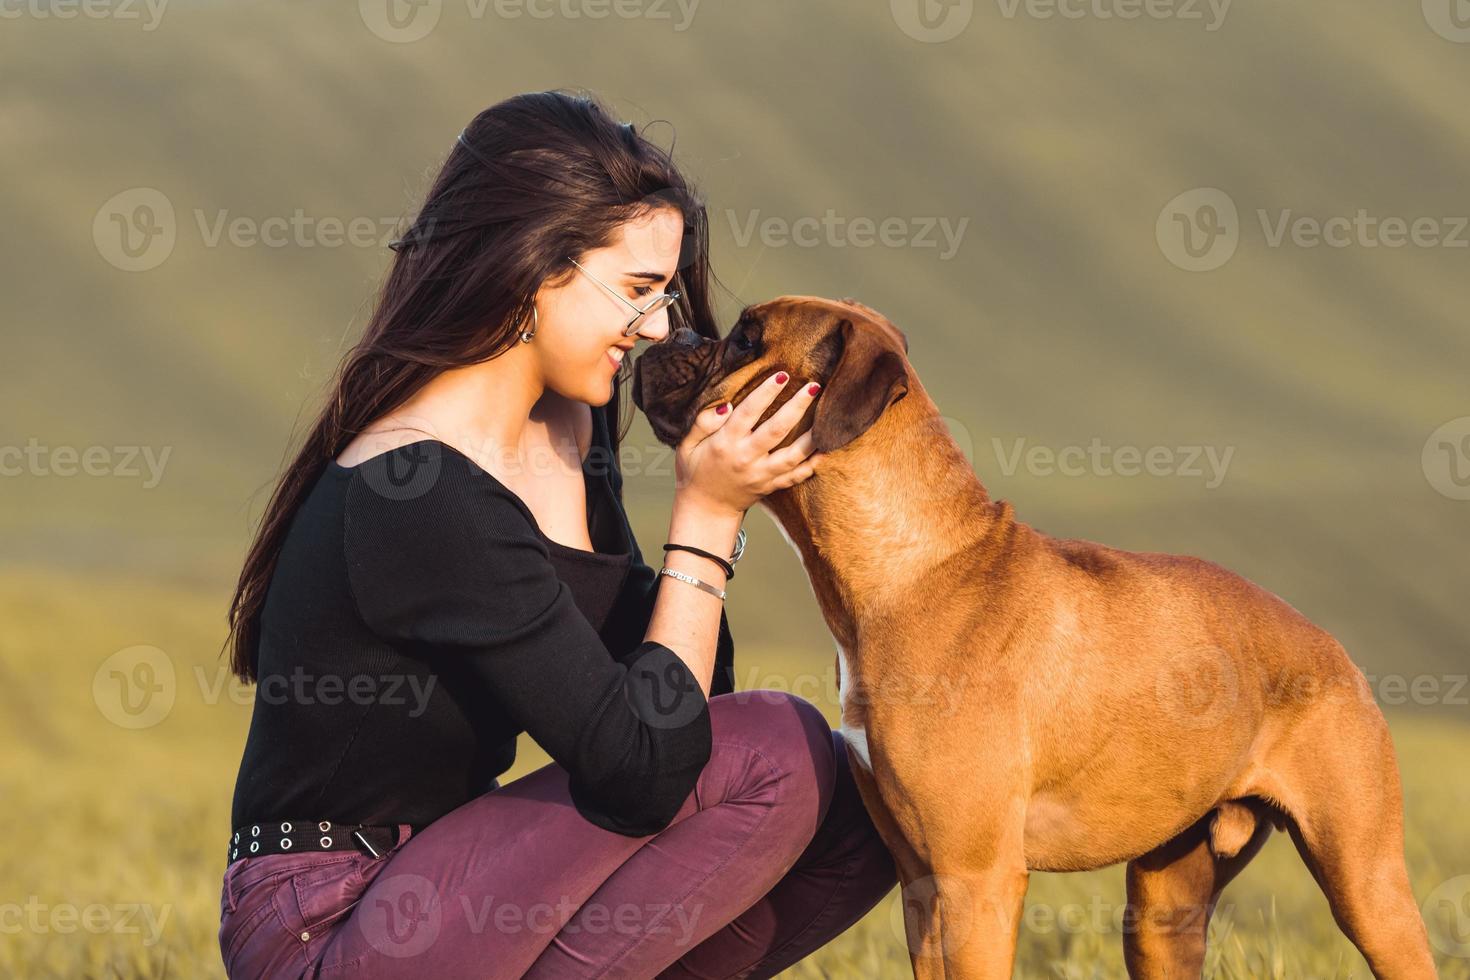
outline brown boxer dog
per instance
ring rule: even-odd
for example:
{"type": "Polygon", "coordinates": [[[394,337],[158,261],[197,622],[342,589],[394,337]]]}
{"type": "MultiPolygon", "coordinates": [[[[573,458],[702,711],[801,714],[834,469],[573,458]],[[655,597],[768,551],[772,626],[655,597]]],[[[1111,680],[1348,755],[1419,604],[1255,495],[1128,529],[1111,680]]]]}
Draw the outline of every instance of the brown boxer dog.
{"type": "Polygon", "coordinates": [[[854,302],[788,295],[745,310],[727,337],[716,343],[685,329],[642,354],[631,391],[661,442],[677,446],[700,409],[743,397],[778,368],[825,388],[782,446],[809,429],[816,449],[830,454],[812,478],[761,501],[795,547],[838,648],[841,718],[863,799],[900,869],[908,941],[915,977],[1010,978],[1029,871],[1079,871],[1127,861],[1124,959],[1132,977],[1200,976],[1207,924],[1221,890],[1257,852],[1274,827],[1288,831],[1342,928],[1380,978],[1431,978],[1437,974],[1405,867],[1400,782],[1388,728],[1364,676],[1337,641],[1271,592],[1201,558],[1119,550],[1086,541],[1051,537],[1016,519],[1011,503],[990,497],[909,364],[905,335],[878,312],[854,302]],[[940,685],[961,695],[938,704],[931,692],[940,685]]]}

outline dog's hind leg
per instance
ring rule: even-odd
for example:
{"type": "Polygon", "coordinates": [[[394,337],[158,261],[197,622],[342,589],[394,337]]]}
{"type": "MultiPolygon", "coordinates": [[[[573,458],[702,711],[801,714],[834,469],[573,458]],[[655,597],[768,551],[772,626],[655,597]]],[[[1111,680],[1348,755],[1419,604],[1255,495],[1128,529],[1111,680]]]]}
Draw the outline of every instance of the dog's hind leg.
{"type": "Polygon", "coordinates": [[[1169,841],[1128,863],[1126,876],[1128,904],[1124,933],[1124,961],[1133,980],[1176,980],[1201,977],[1205,956],[1208,924],[1221,891],[1258,852],[1273,827],[1263,804],[1253,800],[1227,801],[1169,841]]]}
{"type": "Polygon", "coordinates": [[[1411,889],[1405,863],[1401,785],[1388,727],[1376,704],[1369,698],[1338,699],[1304,722],[1276,765],[1282,805],[1292,819],[1288,829],[1301,856],[1326,895],[1335,920],[1380,980],[1427,980],[1437,975],[1419,908],[1411,889]]]}

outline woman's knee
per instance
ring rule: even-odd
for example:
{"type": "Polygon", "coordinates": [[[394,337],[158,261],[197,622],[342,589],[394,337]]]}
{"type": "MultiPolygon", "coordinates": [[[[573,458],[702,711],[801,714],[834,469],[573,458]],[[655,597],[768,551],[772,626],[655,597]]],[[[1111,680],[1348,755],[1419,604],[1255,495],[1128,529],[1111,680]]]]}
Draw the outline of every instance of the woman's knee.
{"type": "Polygon", "coordinates": [[[830,725],[815,704],[797,695],[774,690],[756,689],[715,696],[709,702],[713,735],[712,759],[733,754],[748,756],[746,768],[750,783],[748,791],[776,781],[790,787],[781,793],[771,793],[772,797],[801,805],[815,805],[822,813],[829,804],[839,762],[830,725]]]}

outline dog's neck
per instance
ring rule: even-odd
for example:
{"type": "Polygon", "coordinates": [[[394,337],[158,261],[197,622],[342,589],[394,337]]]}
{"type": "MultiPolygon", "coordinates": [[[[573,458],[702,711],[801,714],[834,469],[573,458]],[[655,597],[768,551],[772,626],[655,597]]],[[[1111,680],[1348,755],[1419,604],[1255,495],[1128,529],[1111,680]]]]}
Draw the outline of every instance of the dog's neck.
{"type": "Polygon", "coordinates": [[[912,583],[941,568],[960,552],[974,553],[978,542],[1014,523],[1009,503],[994,503],[922,386],[911,375],[909,392],[885,411],[873,426],[849,445],[834,451],[821,463],[817,474],[792,488],[770,494],[761,500],[800,556],[829,629],[843,649],[853,649],[859,625],[865,617],[883,615],[889,600],[912,599],[912,583]]]}

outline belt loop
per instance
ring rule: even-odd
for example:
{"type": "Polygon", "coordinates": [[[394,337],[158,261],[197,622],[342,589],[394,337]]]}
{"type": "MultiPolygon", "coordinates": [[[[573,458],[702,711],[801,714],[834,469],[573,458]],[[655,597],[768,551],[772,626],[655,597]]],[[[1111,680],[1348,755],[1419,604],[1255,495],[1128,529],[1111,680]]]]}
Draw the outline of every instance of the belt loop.
{"type": "Polygon", "coordinates": [[[394,845],[395,848],[399,847],[409,839],[413,834],[413,828],[411,824],[403,823],[397,824],[398,832],[398,838],[394,845]]]}

